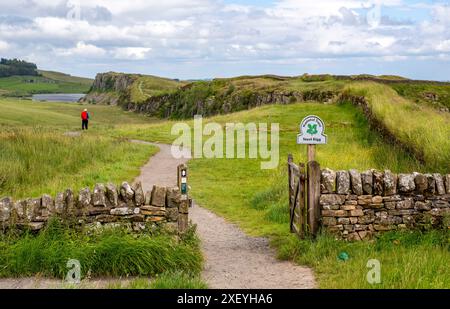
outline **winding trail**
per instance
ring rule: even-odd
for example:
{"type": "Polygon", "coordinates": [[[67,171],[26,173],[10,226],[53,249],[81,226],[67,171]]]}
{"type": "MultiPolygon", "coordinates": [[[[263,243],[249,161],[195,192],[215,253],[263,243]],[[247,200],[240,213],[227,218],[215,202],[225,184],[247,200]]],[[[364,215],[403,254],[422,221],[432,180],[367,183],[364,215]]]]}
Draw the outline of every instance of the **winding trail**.
{"type": "MultiPolygon", "coordinates": [[[[202,276],[210,288],[259,289],[267,288],[272,289],[312,288],[316,287],[314,276],[310,268],[297,265],[289,261],[281,261],[276,258],[276,253],[269,245],[268,239],[247,236],[235,225],[230,223],[208,210],[194,203],[189,213],[189,217],[197,226],[197,232],[201,240],[202,250],[206,261],[202,276]]],[[[159,146],[160,150],[157,154],[150,158],[149,162],[141,168],[141,174],[136,180],[142,182],[144,190],[151,190],[153,185],[176,186],[177,165],[188,162],[188,159],[176,159],[172,157],[170,145],[149,143],[140,141],[132,141],[159,146]]]]}

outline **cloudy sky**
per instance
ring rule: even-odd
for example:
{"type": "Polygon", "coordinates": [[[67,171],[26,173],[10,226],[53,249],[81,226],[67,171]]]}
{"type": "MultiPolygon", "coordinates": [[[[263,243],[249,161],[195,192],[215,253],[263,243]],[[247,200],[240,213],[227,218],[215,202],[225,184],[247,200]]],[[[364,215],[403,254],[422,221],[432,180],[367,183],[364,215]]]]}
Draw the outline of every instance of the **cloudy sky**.
{"type": "Polygon", "coordinates": [[[0,57],[16,57],[36,62],[40,68],[61,71],[71,74],[92,77],[98,72],[110,71],[135,72],[185,79],[222,77],[249,74],[264,74],[299,75],[305,73],[355,74],[360,73],[383,74],[396,74],[419,79],[450,80],[450,1],[427,0],[254,0],[40,0],[0,0],[0,57]]]}

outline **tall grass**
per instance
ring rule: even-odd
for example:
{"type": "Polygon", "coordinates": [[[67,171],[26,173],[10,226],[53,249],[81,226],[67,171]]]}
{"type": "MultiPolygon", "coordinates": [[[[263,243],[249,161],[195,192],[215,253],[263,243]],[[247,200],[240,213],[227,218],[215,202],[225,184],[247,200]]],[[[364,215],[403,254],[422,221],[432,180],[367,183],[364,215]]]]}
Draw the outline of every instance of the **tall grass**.
{"type": "Polygon", "coordinates": [[[98,106],[89,107],[92,118],[89,132],[80,132],[80,111],[83,107],[77,104],[45,103],[39,103],[8,99],[0,99],[0,108],[2,112],[0,123],[0,196],[9,195],[15,198],[37,196],[46,193],[52,194],[70,188],[77,190],[82,187],[91,186],[98,182],[132,180],[139,172],[140,168],[157,149],[153,146],[132,144],[123,139],[111,138],[110,133],[116,125],[123,123],[147,123],[148,119],[138,115],[127,113],[116,107],[98,106]],[[65,135],[67,131],[80,133],[71,136],[65,135]]]}
{"type": "Polygon", "coordinates": [[[401,141],[422,153],[426,163],[429,167],[436,171],[447,172],[450,166],[450,118],[447,113],[440,112],[430,107],[423,105],[418,105],[398,95],[393,89],[388,86],[371,82],[364,82],[360,83],[353,83],[346,86],[346,90],[352,93],[365,96],[366,97],[375,116],[379,120],[401,141]]]}
{"type": "Polygon", "coordinates": [[[76,259],[80,261],[82,278],[86,276],[149,276],[169,272],[181,271],[194,275],[199,274],[202,266],[202,258],[199,248],[199,242],[192,229],[180,242],[172,236],[162,235],[130,234],[126,230],[118,228],[104,230],[100,232],[75,231],[66,227],[56,220],[52,220],[37,236],[29,234],[18,237],[4,237],[0,244],[0,277],[30,276],[38,274],[49,277],[64,278],[68,270],[66,264],[69,259],[76,259]]]}

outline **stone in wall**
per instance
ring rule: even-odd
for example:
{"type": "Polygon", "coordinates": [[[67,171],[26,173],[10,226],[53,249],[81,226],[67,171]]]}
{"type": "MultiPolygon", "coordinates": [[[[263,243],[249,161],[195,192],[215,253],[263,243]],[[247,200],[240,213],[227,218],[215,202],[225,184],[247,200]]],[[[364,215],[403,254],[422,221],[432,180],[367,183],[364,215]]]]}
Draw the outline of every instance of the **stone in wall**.
{"type": "Polygon", "coordinates": [[[151,191],[147,191],[145,194],[144,201],[145,199],[144,204],[145,205],[150,205],[151,201],[151,196],[152,192],[151,191]]]}
{"type": "Polygon", "coordinates": [[[446,174],[448,175],[445,175],[445,180],[446,190],[446,194],[450,194],[450,174],[446,174]]]}
{"type": "Polygon", "coordinates": [[[165,207],[151,206],[147,206],[147,205],[141,207],[141,214],[148,216],[156,216],[165,217],[166,215],[166,209],[165,207]]]}
{"type": "Polygon", "coordinates": [[[366,194],[371,195],[373,190],[373,174],[371,170],[367,170],[369,171],[362,172],[361,174],[363,193],[366,194]]]}
{"type": "Polygon", "coordinates": [[[55,209],[55,213],[60,215],[64,214],[66,210],[64,194],[63,192],[60,192],[56,194],[55,199],[55,206],[54,204],[55,209]]]}
{"type": "Polygon", "coordinates": [[[135,202],[137,206],[139,206],[144,205],[145,201],[145,197],[144,192],[142,188],[142,183],[139,181],[134,184],[133,189],[135,193],[135,202]]]}
{"type": "Polygon", "coordinates": [[[352,192],[357,195],[362,195],[363,193],[362,182],[361,175],[357,170],[353,169],[352,168],[349,172],[351,183],[352,192]]]}
{"type": "Polygon", "coordinates": [[[336,174],[333,170],[326,168],[328,169],[323,169],[321,172],[321,191],[324,193],[334,193],[336,190],[336,174]]]}
{"type": "Polygon", "coordinates": [[[383,191],[384,187],[383,180],[384,176],[382,172],[375,170],[373,170],[373,194],[376,195],[383,195],[383,191]]]}
{"type": "Polygon", "coordinates": [[[174,187],[172,188],[168,188],[167,191],[167,207],[171,208],[175,207],[179,207],[178,206],[180,202],[181,195],[180,191],[178,187],[174,187]]]}
{"type": "Polygon", "coordinates": [[[414,174],[399,174],[398,177],[398,186],[399,192],[404,193],[412,193],[415,189],[415,179],[414,174]]]}
{"type": "Polygon", "coordinates": [[[93,206],[100,207],[106,207],[107,205],[106,191],[107,192],[105,185],[99,183],[95,185],[92,196],[92,200],[93,206]]]}
{"type": "Polygon", "coordinates": [[[384,172],[384,176],[383,180],[384,184],[384,195],[386,195],[387,196],[396,194],[397,190],[397,175],[393,173],[389,170],[385,170],[384,172]]]}
{"type": "Polygon", "coordinates": [[[112,215],[121,216],[131,215],[140,213],[140,209],[136,207],[137,208],[127,207],[118,207],[110,210],[110,214],[112,215]]]}
{"type": "Polygon", "coordinates": [[[442,195],[446,193],[445,192],[444,180],[441,175],[442,174],[436,173],[432,175],[435,181],[436,185],[436,191],[438,195],[442,195]]]}
{"type": "Polygon", "coordinates": [[[64,193],[64,201],[65,209],[64,209],[66,214],[70,215],[74,214],[75,206],[75,199],[74,195],[73,190],[69,188],[64,193]]]}
{"type": "Polygon", "coordinates": [[[436,183],[435,179],[432,174],[425,174],[426,177],[428,181],[428,186],[424,193],[428,196],[434,195],[436,192],[436,183]]]}
{"type": "Polygon", "coordinates": [[[348,172],[346,171],[337,171],[336,174],[336,192],[339,194],[348,194],[350,190],[350,177],[348,172]]]}
{"type": "Polygon", "coordinates": [[[27,199],[25,203],[25,217],[27,221],[33,221],[38,215],[38,211],[41,206],[41,199],[29,198],[31,199],[27,199]]]}
{"type": "Polygon", "coordinates": [[[88,188],[81,189],[79,193],[78,200],[79,209],[80,208],[87,208],[91,203],[91,195],[90,188],[86,187],[88,188]]]}
{"type": "Polygon", "coordinates": [[[106,186],[106,194],[108,205],[109,206],[113,207],[117,207],[118,205],[118,198],[119,196],[117,187],[113,184],[109,183],[106,186]]]}
{"type": "Polygon", "coordinates": [[[0,199],[0,222],[5,222],[9,220],[10,218],[13,206],[13,203],[11,198],[10,197],[7,197],[0,199]]]}
{"type": "Polygon", "coordinates": [[[414,177],[415,188],[415,192],[418,194],[424,194],[428,187],[428,180],[426,176],[420,173],[413,173],[414,177]]]}
{"type": "Polygon", "coordinates": [[[167,188],[154,185],[153,187],[151,199],[151,205],[156,206],[162,207],[165,205],[166,197],[166,189],[167,188]]]}
{"type": "Polygon", "coordinates": [[[41,199],[42,212],[42,216],[48,216],[55,213],[55,209],[54,204],[55,206],[53,199],[50,195],[44,194],[41,199]]]}
{"type": "Polygon", "coordinates": [[[134,192],[130,184],[126,182],[123,182],[120,188],[120,195],[124,202],[128,205],[133,205],[134,201],[134,192]]]}

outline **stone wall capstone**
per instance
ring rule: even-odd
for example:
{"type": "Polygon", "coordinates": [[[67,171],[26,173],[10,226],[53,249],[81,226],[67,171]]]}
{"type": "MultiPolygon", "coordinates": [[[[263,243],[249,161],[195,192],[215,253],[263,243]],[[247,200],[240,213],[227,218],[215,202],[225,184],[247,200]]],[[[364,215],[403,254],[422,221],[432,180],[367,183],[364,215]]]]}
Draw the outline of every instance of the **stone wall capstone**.
{"type": "Polygon", "coordinates": [[[132,185],[124,181],[119,187],[111,183],[105,184],[96,184],[91,192],[89,187],[81,189],[77,195],[70,189],[56,194],[54,198],[46,194],[39,198],[31,198],[14,201],[11,197],[0,198],[0,232],[10,228],[30,229],[35,232],[42,229],[51,217],[56,217],[68,220],[76,225],[90,225],[96,227],[106,225],[126,224],[136,231],[144,230],[148,227],[163,227],[170,231],[182,233],[186,231],[188,224],[188,200],[182,196],[177,187],[166,187],[154,186],[151,192],[143,193],[142,184],[138,182],[132,185]]]}
{"type": "Polygon", "coordinates": [[[445,217],[450,215],[450,175],[413,173],[409,174],[395,174],[388,170],[383,171],[371,170],[360,172],[355,170],[335,172],[329,169],[322,169],[321,174],[321,193],[320,202],[322,227],[340,238],[351,240],[357,240],[368,239],[381,232],[400,229],[414,229],[442,227],[445,217]]]}

